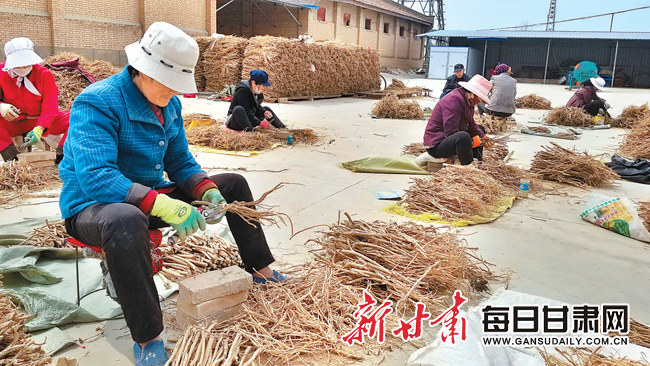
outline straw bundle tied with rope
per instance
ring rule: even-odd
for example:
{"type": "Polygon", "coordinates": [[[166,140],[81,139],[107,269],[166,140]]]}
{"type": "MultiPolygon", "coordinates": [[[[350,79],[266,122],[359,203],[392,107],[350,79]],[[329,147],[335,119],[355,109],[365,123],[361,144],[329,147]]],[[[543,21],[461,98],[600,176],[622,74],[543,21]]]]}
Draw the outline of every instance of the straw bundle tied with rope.
{"type": "Polygon", "coordinates": [[[551,142],[552,147],[542,146],[542,150],[535,153],[534,157],[531,164],[530,172],[538,176],[542,179],[564,183],[578,187],[585,188],[589,186],[602,187],[608,187],[613,185],[615,179],[618,178],[618,174],[598,160],[593,156],[583,153],[578,153],[574,150],[569,150],[564,148],[553,142],[551,142]]]}
{"type": "Polygon", "coordinates": [[[545,110],[551,110],[551,102],[547,99],[542,97],[535,94],[531,94],[521,97],[515,99],[515,103],[518,108],[530,109],[545,110]]]}
{"type": "Polygon", "coordinates": [[[427,311],[437,316],[448,307],[450,298],[455,290],[461,290],[464,296],[474,298],[478,292],[488,290],[488,282],[497,279],[488,268],[489,264],[479,258],[451,232],[443,233],[434,228],[408,222],[403,224],[354,220],[346,214],[347,220],[330,226],[323,236],[312,240],[321,247],[315,254],[315,260],[296,268],[291,280],[280,285],[257,286],[249,294],[249,301],[244,303],[244,313],[225,324],[198,328],[189,328],[177,344],[167,365],[193,365],[197,364],[230,365],[234,362],[242,366],[262,362],[270,364],[344,364],[352,360],[359,361],[361,354],[378,353],[393,346],[398,341],[389,330],[399,325],[398,318],[410,319],[416,301],[424,302],[427,311]],[[380,302],[390,300],[395,311],[386,318],[387,341],[383,345],[367,339],[361,346],[347,347],[340,338],[350,332],[357,321],[353,316],[365,289],[380,302]]]}
{"type": "Polygon", "coordinates": [[[26,162],[20,161],[9,161],[0,165],[0,205],[26,196],[31,192],[41,190],[45,190],[57,187],[61,184],[56,167],[35,167],[26,162]]]}
{"type": "Polygon", "coordinates": [[[379,118],[402,119],[423,119],[424,117],[423,111],[417,102],[413,100],[406,100],[400,99],[393,94],[388,94],[381,99],[375,106],[371,113],[379,118]]]}
{"type": "MultiPolygon", "coordinates": [[[[24,314],[8,295],[0,293],[0,316],[2,320],[0,322],[0,365],[15,366],[43,366],[51,364],[51,358],[45,354],[29,335],[24,330],[25,327],[24,322],[32,317],[24,314]]],[[[0,275],[0,288],[2,285],[2,275],[0,275]]]]}
{"type": "Polygon", "coordinates": [[[262,69],[268,73],[271,84],[264,92],[265,99],[271,101],[284,97],[327,96],[364,91],[378,90],[380,86],[380,63],[378,51],[359,46],[342,43],[334,41],[318,43],[307,43],[279,37],[265,36],[258,36],[250,39],[245,51],[241,79],[248,79],[251,69],[262,69]]]}
{"type": "Polygon", "coordinates": [[[199,91],[214,92],[221,92],[226,85],[236,85],[239,81],[249,79],[249,75],[242,77],[242,64],[244,57],[244,51],[248,44],[248,39],[234,36],[224,36],[216,38],[203,37],[213,40],[209,43],[204,45],[205,48],[201,54],[199,62],[201,68],[202,78],[205,82],[204,89],[199,91]]]}
{"type": "Polygon", "coordinates": [[[650,159],[650,115],[637,122],[631,130],[627,131],[619,148],[620,155],[635,159],[637,158],[650,159]]]}
{"type": "Polygon", "coordinates": [[[567,126],[578,127],[587,127],[594,126],[596,123],[594,117],[588,114],[581,108],[564,106],[562,107],[554,108],[545,119],[545,123],[567,126]]]}
{"type": "Polygon", "coordinates": [[[612,127],[627,128],[629,129],[634,127],[640,122],[650,117],[650,108],[648,107],[648,103],[644,103],[643,105],[639,106],[632,105],[625,107],[621,113],[617,118],[613,118],[609,120],[609,123],[612,127]]]}
{"type": "MultiPolygon", "coordinates": [[[[57,86],[59,90],[59,106],[60,110],[70,110],[74,100],[90,83],[79,70],[50,70],[54,75],[57,86]]],[[[43,65],[47,66],[48,64],[53,63],[68,61],[78,58],[78,64],[83,70],[92,75],[98,81],[105,79],[119,72],[110,62],[102,60],[89,60],[78,54],[71,52],[62,52],[44,59],[43,65]]]]}

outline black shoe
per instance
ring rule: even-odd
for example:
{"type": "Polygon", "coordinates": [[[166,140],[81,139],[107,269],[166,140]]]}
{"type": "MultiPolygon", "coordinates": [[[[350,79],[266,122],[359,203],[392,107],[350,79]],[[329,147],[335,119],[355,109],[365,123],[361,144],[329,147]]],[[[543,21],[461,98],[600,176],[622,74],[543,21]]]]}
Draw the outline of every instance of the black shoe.
{"type": "Polygon", "coordinates": [[[5,162],[14,160],[18,160],[17,156],[19,152],[15,145],[13,143],[0,152],[0,156],[2,157],[5,162]]]}
{"type": "Polygon", "coordinates": [[[63,151],[63,146],[61,146],[59,145],[56,150],[55,164],[57,165],[62,161],[64,156],[63,151]]]}

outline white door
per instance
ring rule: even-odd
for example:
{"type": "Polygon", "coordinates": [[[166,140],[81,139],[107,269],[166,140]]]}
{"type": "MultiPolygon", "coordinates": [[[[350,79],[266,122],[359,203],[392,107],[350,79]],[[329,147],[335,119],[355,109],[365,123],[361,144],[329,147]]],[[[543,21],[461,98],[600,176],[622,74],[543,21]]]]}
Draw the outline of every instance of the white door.
{"type": "Polygon", "coordinates": [[[447,69],[448,51],[434,51],[434,48],[430,48],[429,73],[427,78],[436,79],[446,79],[447,75],[447,69]]]}
{"type": "Polygon", "coordinates": [[[468,50],[464,48],[464,49],[449,53],[448,73],[447,74],[448,76],[454,73],[454,65],[459,64],[463,64],[464,67],[467,68],[467,64],[468,58],[467,54],[468,50]]]}

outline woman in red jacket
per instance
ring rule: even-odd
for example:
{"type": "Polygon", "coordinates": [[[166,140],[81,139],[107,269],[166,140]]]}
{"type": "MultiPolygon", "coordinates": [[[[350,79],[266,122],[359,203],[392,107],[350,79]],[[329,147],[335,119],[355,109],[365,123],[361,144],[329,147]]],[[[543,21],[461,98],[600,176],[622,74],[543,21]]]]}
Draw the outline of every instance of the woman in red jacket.
{"type": "Polygon", "coordinates": [[[46,68],[38,64],[44,61],[34,51],[34,44],[30,39],[21,37],[10,40],[5,46],[6,63],[0,63],[0,130],[0,154],[5,161],[17,159],[18,151],[11,138],[27,133],[26,147],[36,143],[45,135],[63,135],[57,148],[56,163],[60,162],[63,157],[63,145],[67,135],[70,111],[59,111],[58,104],[58,91],[53,74],[46,68]]]}

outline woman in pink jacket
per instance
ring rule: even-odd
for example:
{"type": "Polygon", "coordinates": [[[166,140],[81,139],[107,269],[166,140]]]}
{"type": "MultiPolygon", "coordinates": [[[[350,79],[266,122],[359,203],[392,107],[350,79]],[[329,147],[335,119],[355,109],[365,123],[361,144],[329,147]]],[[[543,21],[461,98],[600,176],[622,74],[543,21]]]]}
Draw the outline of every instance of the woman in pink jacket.
{"type": "Polygon", "coordinates": [[[608,102],[601,98],[596,93],[596,91],[603,91],[606,82],[601,77],[593,78],[593,77],[581,84],[581,88],[574,94],[568,102],[566,106],[573,107],[583,108],[590,115],[595,116],[598,114],[600,109],[608,109],[611,107],[608,102]]]}

